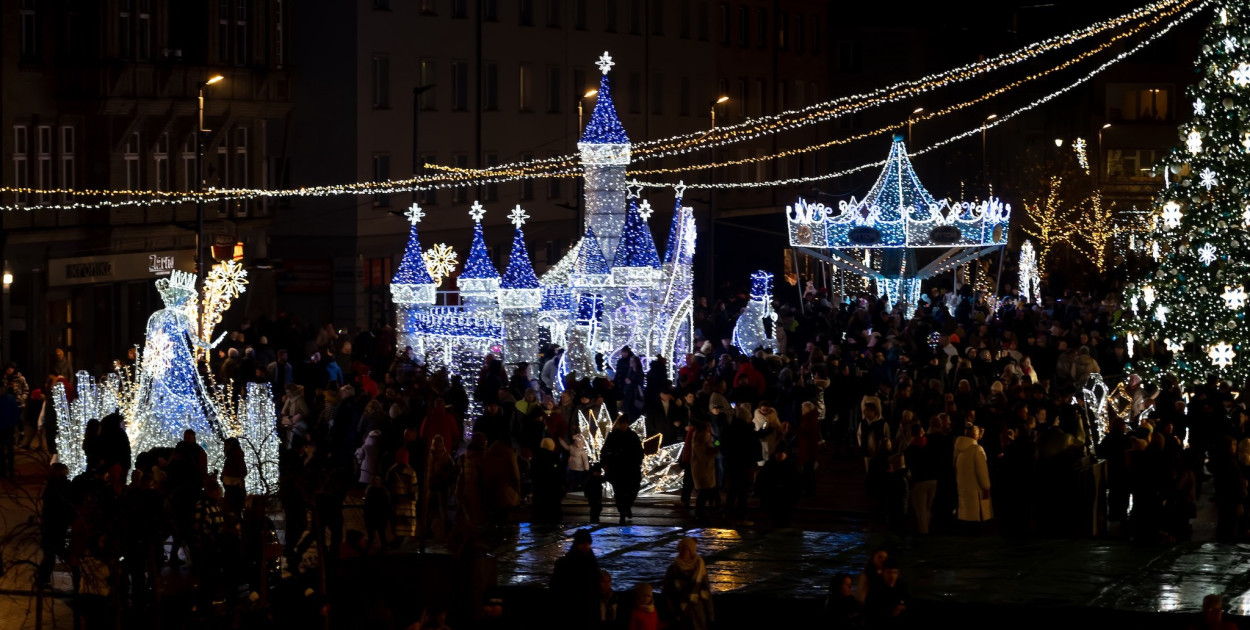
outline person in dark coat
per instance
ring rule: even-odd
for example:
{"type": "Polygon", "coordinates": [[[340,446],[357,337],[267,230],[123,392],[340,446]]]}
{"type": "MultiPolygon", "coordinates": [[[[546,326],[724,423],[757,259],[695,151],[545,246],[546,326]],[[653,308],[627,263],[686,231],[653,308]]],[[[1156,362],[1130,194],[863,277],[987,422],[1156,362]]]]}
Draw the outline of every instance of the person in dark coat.
{"type": "Polygon", "coordinates": [[[800,475],[796,460],[789,456],[789,445],[784,441],[778,443],[771,456],[762,469],[757,480],[757,490],[764,508],[768,514],[773,527],[788,527],[796,504],[798,500],[800,475]]]}
{"type": "Polygon", "coordinates": [[[745,520],[747,515],[747,500],[762,453],[760,432],[756,431],[752,418],[753,414],[751,406],[747,404],[742,404],[734,409],[733,417],[724,440],[725,468],[728,490],[726,504],[726,513],[729,518],[740,521],[745,520]]]}
{"type": "Polygon", "coordinates": [[[562,478],[558,457],[555,452],[555,442],[550,438],[541,439],[540,447],[533,454],[530,466],[530,474],[533,486],[533,498],[532,521],[536,523],[557,524],[562,520],[561,500],[563,495],[562,478]]]}
{"type": "Polygon", "coordinates": [[[643,448],[640,437],[631,430],[627,420],[621,418],[616,421],[613,429],[606,438],[601,453],[601,459],[608,482],[612,484],[615,502],[622,524],[632,519],[632,508],[640,489],[642,477],[643,448]]]}
{"type": "Polygon", "coordinates": [[[598,605],[600,597],[599,589],[600,577],[598,564],[593,551],[590,530],[580,529],[574,534],[572,546],[566,554],[556,561],[551,578],[550,588],[554,596],[553,600],[560,603],[559,614],[552,615],[552,619],[570,630],[581,630],[594,627],[599,617],[598,605]]]}
{"type": "Polygon", "coordinates": [[[15,452],[16,432],[21,423],[21,410],[12,387],[5,387],[0,395],[0,476],[11,478],[15,476],[15,452]]]}
{"type": "Polygon", "coordinates": [[[70,526],[78,516],[73,502],[68,467],[61,463],[56,463],[51,465],[51,473],[42,496],[42,506],[40,527],[42,556],[36,572],[36,584],[42,587],[50,587],[52,574],[57,555],[67,560],[66,536],[70,526]]]}

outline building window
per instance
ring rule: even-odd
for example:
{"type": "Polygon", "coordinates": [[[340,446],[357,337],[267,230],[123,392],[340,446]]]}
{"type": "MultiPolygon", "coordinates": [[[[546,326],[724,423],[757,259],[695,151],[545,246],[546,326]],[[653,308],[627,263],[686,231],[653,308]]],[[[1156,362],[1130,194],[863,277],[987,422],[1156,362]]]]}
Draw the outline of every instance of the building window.
{"type": "Polygon", "coordinates": [[[1169,96],[1169,89],[1165,87],[1145,87],[1138,85],[1109,84],[1107,88],[1108,118],[1115,121],[1167,121],[1172,119],[1169,96]]]}
{"type": "MultiPolygon", "coordinates": [[[[465,186],[456,186],[451,189],[452,204],[462,204],[467,202],[468,188],[465,186]]],[[[469,165],[468,155],[462,154],[457,154],[453,156],[453,165],[459,169],[467,169],[469,165]]]]}
{"type": "Polygon", "coordinates": [[[170,180],[169,159],[169,137],[168,133],[162,133],[158,138],[157,144],[153,153],[153,158],[155,178],[155,189],[161,191],[167,191],[171,190],[170,180]]]}
{"type": "Polygon", "coordinates": [[[691,82],[689,77],[681,77],[680,81],[679,96],[679,114],[682,116],[689,116],[691,112],[691,82]]]}
{"type": "Polygon", "coordinates": [[[37,8],[37,0],[21,0],[19,11],[20,27],[20,52],[22,61],[37,61],[40,56],[40,43],[37,8]]]}
{"type": "Polygon", "coordinates": [[[483,16],[483,21],[494,22],[498,21],[498,0],[483,0],[482,4],[483,16]]]}
{"type": "MultiPolygon", "coordinates": [[[[218,61],[223,64],[227,64],[231,61],[229,57],[231,52],[230,43],[230,0],[219,0],[217,8],[217,17],[218,21],[217,36],[217,51],[218,61]]],[[[130,0],[122,0],[122,2],[127,2],[130,0]]]]}
{"type": "Polygon", "coordinates": [[[521,25],[528,26],[533,26],[533,0],[519,0],[519,21],[521,25]]]}
{"type": "Polygon", "coordinates": [[[284,15],[283,0],[275,0],[274,9],[275,38],[274,41],[274,59],[276,68],[282,68],[284,64],[284,49],[285,45],[284,30],[284,15]]]}
{"type": "Polygon", "coordinates": [[[651,113],[657,115],[663,115],[664,86],[663,83],[663,75],[655,72],[652,76],[650,95],[651,107],[651,113]]]}
{"type": "Polygon", "coordinates": [[[681,0],[679,11],[679,34],[682,39],[689,39],[691,36],[691,0],[681,0]]]}
{"type": "MultiPolygon", "coordinates": [[[[491,202],[497,201],[498,197],[498,185],[493,180],[486,184],[483,191],[484,201],[491,202]]],[[[499,165],[498,153],[487,153],[484,155],[485,163],[485,167],[488,169],[499,165]]]]}
{"type": "Polygon", "coordinates": [[[720,15],[721,29],[720,42],[724,45],[729,45],[731,40],[730,9],[728,4],[722,3],[720,6],[720,15]]]}
{"type": "Polygon", "coordinates": [[[820,52],[820,41],[821,27],[818,19],[812,19],[811,53],[815,54],[820,52]]]}
{"type": "MultiPolygon", "coordinates": [[[[424,190],[419,191],[417,196],[419,204],[428,205],[437,205],[437,190],[433,188],[429,188],[424,190]]],[[[437,155],[430,154],[421,156],[421,164],[432,164],[437,163],[437,155]]],[[[422,166],[421,172],[426,172],[422,166]]]]}
{"type": "Polygon", "coordinates": [[[389,58],[384,55],[373,55],[372,60],[372,102],[374,109],[385,109],[390,107],[389,98],[389,58]]]}
{"type": "Polygon", "coordinates": [[[587,0],[575,0],[574,10],[575,12],[575,28],[579,30],[585,30],[587,27],[587,8],[586,4],[587,0]]]}
{"type": "Polygon", "coordinates": [[[151,56],[151,4],[152,0],[138,0],[138,9],[136,29],[137,35],[137,42],[136,55],[139,60],[149,60],[151,56]]]}
{"type": "Polygon", "coordinates": [[[749,47],[750,41],[750,8],[746,6],[739,6],[738,17],[739,45],[744,48],[749,47]]]}
{"type": "Polygon", "coordinates": [[[1111,149],[1106,151],[1107,177],[1121,179],[1154,178],[1153,167],[1164,155],[1164,151],[1153,149],[1111,149]]]}
{"type": "Polygon", "coordinates": [[[197,145],[196,132],[188,134],[181,148],[182,169],[183,177],[183,191],[194,191],[198,190],[196,166],[197,145]]]}
{"type": "Polygon", "coordinates": [[[547,26],[558,28],[561,24],[561,5],[560,0],[547,0],[547,26]]]}
{"type": "MultiPolygon", "coordinates": [[[[765,79],[760,78],[755,81],[755,89],[752,95],[751,116],[758,116],[763,114],[765,105],[766,87],[765,79]]],[[[781,93],[784,94],[784,88],[782,88],[781,93]]],[[[779,81],[778,86],[782,85],[779,81]]]]}
{"type": "Polygon", "coordinates": [[[642,33],[643,10],[643,0],[629,0],[629,12],[630,34],[639,35],[642,33]]]}
{"type": "MultiPolygon", "coordinates": [[[[29,187],[28,153],[29,149],[28,142],[28,128],[23,125],[14,125],[14,152],[12,157],[14,168],[14,187],[29,187]]],[[[28,200],[26,193],[19,193],[16,198],[20,203],[28,200]]]]}
{"type": "MultiPolygon", "coordinates": [[[[521,179],[520,186],[520,200],[525,201],[533,200],[534,197],[533,178],[521,179]]],[[[533,154],[522,154],[522,162],[531,162],[534,158],[533,154]]]]}
{"type": "Polygon", "coordinates": [[[845,41],[838,44],[838,63],[839,71],[843,73],[860,73],[863,69],[863,49],[862,42],[851,42],[845,41]]]}
{"type": "Polygon", "coordinates": [[[806,15],[798,15],[796,19],[795,46],[796,52],[801,53],[805,52],[806,40],[806,15]]]}
{"type": "Polygon", "coordinates": [[[526,112],[532,111],[533,107],[532,82],[533,80],[531,68],[523,63],[519,68],[519,111],[526,112]]]}
{"type": "Polygon", "coordinates": [[[236,5],[235,34],[235,65],[245,65],[250,63],[250,40],[248,34],[248,21],[249,5],[248,0],[237,0],[236,5]]]}
{"type": "Polygon", "coordinates": [[[436,15],[437,11],[437,0],[420,0],[419,10],[422,15],[436,15]]]}
{"type": "Polygon", "coordinates": [[[629,75],[629,112],[632,114],[642,114],[643,93],[642,78],[641,74],[637,72],[631,72],[629,75]]]}
{"type": "Polygon", "coordinates": [[[618,9],[616,0],[604,0],[603,6],[604,10],[605,25],[604,27],[606,32],[615,33],[617,29],[618,9]]]}
{"type": "Polygon", "coordinates": [[[452,18],[463,19],[468,18],[468,0],[452,0],[452,18]]]}
{"type": "Polygon", "coordinates": [[[562,94],[561,83],[561,69],[557,66],[549,66],[548,73],[547,113],[557,113],[561,111],[562,94]]]}
{"type": "MultiPolygon", "coordinates": [[[[60,181],[62,188],[74,188],[76,184],[75,153],[75,128],[71,126],[60,126],[60,164],[61,168],[60,181]]],[[[66,196],[62,195],[62,201],[66,200],[66,196]]]]}
{"type": "Polygon", "coordinates": [[[651,11],[649,18],[652,35],[663,35],[664,16],[663,9],[665,0],[652,0],[651,11]]]}
{"type": "Polygon", "coordinates": [[[747,79],[743,78],[739,78],[737,88],[738,94],[737,103],[740,113],[744,116],[748,115],[748,111],[747,111],[749,103],[748,99],[749,91],[748,87],[749,83],[747,79]]]}
{"type": "MultiPolygon", "coordinates": [[[[217,161],[215,167],[210,167],[211,171],[210,178],[215,177],[215,180],[210,179],[212,186],[219,188],[228,188],[231,183],[229,178],[230,174],[228,167],[228,152],[226,144],[224,142],[217,147],[216,153],[217,161]]],[[[225,216],[227,209],[225,204],[218,204],[218,216],[225,216]]]]}
{"type": "Polygon", "coordinates": [[[430,86],[419,95],[419,107],[423,110],[432,110],[436,109],[436,101],[435,96],[437,79],[436,65],[434,60],[426,59],[419,60],[419,86],[430,86]]]}
{"type": "MultiPolygon", "coordinates": [[[[372,181],[377,183],[389,181],[390,177],[390,156],[386,154],[374,154],[372,160],[372,181]]],[[[390,206],[390,195],[386,193],[376,193],[374,196],[374,206],[382,207],[386,207],[390,206]]]]}
{"type": "Polygon", "coordinates": [[[129,137],[126,142],[123,155],[126,179],[125,185],[128,190],[135,190],[141,188],[141,168],[140,161],[141,137],[139,132],[134,132],[129,137]]]}
{"type": "MultiPolygon", "coordinates": [[[[37,188],[46,189],[53,187],[52,148],[52,126],[42,125],[37,128],[36,156],[37,166],[36,170],[37,188]]],[[[41,197],[39,201],[47,201],[46,197],[41,197]]]]}
{"type": "Polygon", "coordinates": [[[120,0],[118,6],[118,28],[117,32],[118,42],[118,55],[122,58],[127,59],[131,58],[133,53],[132,18],[133,0],[120,0]]]}
{"type": "Polygon", "coordinates": [[[769,39],[768,24],[768,10],[760,7],[757,11],[757,47],[762,50],[767,48],[767,43],[769,39]]]}
{"type": "Polygon", "coordinates": [[[372,5],[375,10],[390,10],[390,0],[373,0],[372,5]]]}
{"type": "Polygon", "coordinates": [[[788,50],[789,45],[788,36],[788,30],[789,26],[787,13],[781,10],[777,14],[776,24],[777,34],[777,50],[788,50]]]}
{"type": "Polygon", "coordinates": [[[483,109],[486,111],[498,111],[498,65],[494,62],[486,62],[483,68],[483,109]]]}
{"type": "Polygon", "coordinates": [[[697,21],[698,37],[699,41],[708,41],[709,37],[710,19],[710,0],[699,0],[697,21]]]}
{"type": "Polygon", "coordinates": [[[461,61],[453,61],[451,69],[452,77],[452,111],[466,111],[468,108],[468,66],[467,62],[461,61]]]}

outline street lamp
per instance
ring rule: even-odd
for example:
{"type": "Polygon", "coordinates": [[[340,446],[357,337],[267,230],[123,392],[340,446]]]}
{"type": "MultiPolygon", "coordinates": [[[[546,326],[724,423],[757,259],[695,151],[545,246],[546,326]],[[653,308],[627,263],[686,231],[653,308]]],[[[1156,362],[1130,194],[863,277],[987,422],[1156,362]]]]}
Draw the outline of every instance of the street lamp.
{"type": "Polygon", "coordinates": [[[722,95],[714,101],[710,103],[711,128],[714,130],[716,127],[716,106],[724,103],[730,100],[730,97],[722,95]]]}
{"type": "Polygon", "coordinates": [[[582,96],[577,99],[577,103],[578,121],[577,132],[579,135],[582,131],[583,125],[583,104],[585,99],[597,96],[599,90],[595,89],[592,89],[583,94],[582,96]]]}
{"type": "Polygon", "coordinates": [[[986,136],[987,124],[991,121],[997,118],[997,114],[991,114],[986,117],[981,126],[983,166],[983,177],[988,181],[987,153],[986,150],[986,136]]]}
{"type": "Polygon", "coordinates": [[[918,107],[908,116],[907,121],[907,141],[910,146],[912,139],[911,131],[912,127],[912,118],[917,114],[924,112],[924,107],[918,107]]]}
{"type": "Polygon", "coordinates": [[[1106,123],[1098,130],[1098,152],[1099,156],[1098,158],[1100,177],[1104,168],[1105,161],[1103,156],[1102,145],[1102,141],[1103,131],[1112,126],[1111,123],[1106,123]]]}
{"type": "Polygon", "coordinates": [[[225,77],[221,75],[215,75],[210,78],[197,84],[198,97],[197,102],[198,109],[196,169],[197,185],[196,209],[197,219],[196,252],[196,268],[198,277],[202,281],[206,276],[206,268],[204,264],[204,201],[203,197],[204,187],[204,171],[203,167],[205,135],[209,130],[204,127],[204,92],[206,87],[222,81],[225,77]]]}

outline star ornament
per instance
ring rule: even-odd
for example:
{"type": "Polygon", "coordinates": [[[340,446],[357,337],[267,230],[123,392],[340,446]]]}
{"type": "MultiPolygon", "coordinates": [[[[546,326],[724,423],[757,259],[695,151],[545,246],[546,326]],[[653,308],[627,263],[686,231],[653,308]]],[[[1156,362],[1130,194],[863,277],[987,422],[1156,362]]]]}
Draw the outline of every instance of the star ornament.
{"type": "Polygon", "coordinates": [[[1207,351],[1208,357],[1214,365],[1221,368],[1225,368],[1231,365],[1236,355],[1233,346],[1224,341],[1219,342],[1219,343],[1209,347],[1207,351]]]}
{"type": "Polygon", "coordinates": [[[610,70],[614,63],[609,53],[605,51],[598,60],[596,64],[605,76],[610,70]]]}
{"type": "Polygon", "coordinates": [[[654,211],[647,200],[643,200],[638,207],[638,213],[643,221],[647,221],[654,211]]]}
{"type": "Polygon", "coordinates": [[[636,180],[631,180],[627,187],[627,198],[635,199],[640,198],[643,188],[643,186],[636,180]]]}
{"type": "Polygon", "coordinates": [[[1208,266],[1217,259],[1217,250],[1212,244],[1206,243],[1199,249],[1198,254],[1200,261],[1206,266],[1208,266]]]}
{"type": "MultiPolygon", "coordinates": [[[[684,193],[687,187],[684,183],[684,180],[679,180],[679,182],[674,188],[675,195],[677,199],[684,199],[684,193]]],[[[1248,138],[1250,138],[1250,134],[1248,134],[1248,138]]]]}
{"type": "Polygon", "coordinates": [[[477,223],[480,223],[486,212],[483,206],[476,200],[472,205],[468,215],[477,223]]]}
{"type": "Polygon", "coordinates": [[[1245,306],[1247,295],[1244,289],[1244,285],[1240,285],[1235,288],[1225,284],[1225,290],[1221,297],[1224,299],[1227,308],[1231,310],[1240,310],[1245,306]]]}
{"type": "Polygon", "coordinates": [[[426,214],[417,203],[413,203],[405,213],[405,216],[413,226],[419,223],[426,214]]]}
{"type": "Polygon", "coordinates": [[[521,228],[529,217],[528,213],[522,209],[519,203],[508,216],[510,220],[518,229],[521,228]]]}
{"type": "Polygon", "coordinates": [[[1245,87],[1250,86],[1250,64],[1244,63],[1240,63],[1237,68],[1230,73],[1231,78],[1236,85],[1240,87],[1245,87]]]}

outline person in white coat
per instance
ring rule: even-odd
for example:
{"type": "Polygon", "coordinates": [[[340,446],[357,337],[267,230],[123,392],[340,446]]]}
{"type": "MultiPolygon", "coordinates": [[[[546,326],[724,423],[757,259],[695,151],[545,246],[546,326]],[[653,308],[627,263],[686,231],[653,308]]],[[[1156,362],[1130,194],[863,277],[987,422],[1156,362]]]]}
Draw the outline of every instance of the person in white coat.
{"type": "Polygon", "coordinates": [[[956,439],[954,446],[954,463],[955,467],[958,499],[957,516],[958,520],[970,523],[979,523],[993,519],[990,489],[990,481],[985,450],[978,444],[982,431],[981,427],[970,425],[966,428],[964,435],[956,439]]]}
{"type": "Polygon", "coordinates": [[[358,482],[362,484],[369,484],[375,475],[381,475],[383,471],[379,471],[382,434],[380,430],[375,429],[369,432],[362,446],[357,449],[356,458],[359,468],[358,482]]]}

